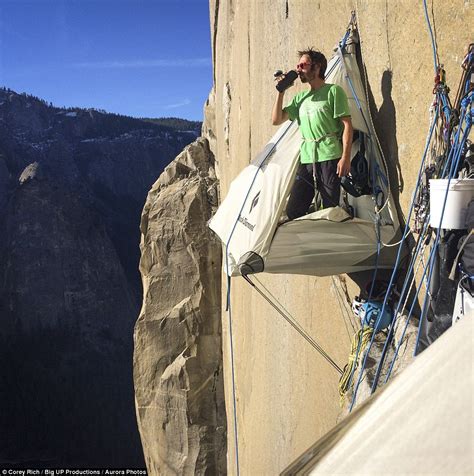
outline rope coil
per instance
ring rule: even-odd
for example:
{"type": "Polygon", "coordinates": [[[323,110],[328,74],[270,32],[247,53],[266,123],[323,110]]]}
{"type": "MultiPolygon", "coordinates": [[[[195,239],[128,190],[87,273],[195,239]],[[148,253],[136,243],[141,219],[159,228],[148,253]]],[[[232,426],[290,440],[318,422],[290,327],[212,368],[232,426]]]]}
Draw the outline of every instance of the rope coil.
{"type": "Polygon", "coordinates": [[[373,335],[373,328],[369,327],[364,327],[355,333],[352,340],[351,351],[349,355],[348,362],[343,369],[343,373],[339,381],[340,406],[343,407],[345,403],[347,394],[353,386],[353,382],[352,378],[359,365],[360,359],[367,347],[373,335]]]}

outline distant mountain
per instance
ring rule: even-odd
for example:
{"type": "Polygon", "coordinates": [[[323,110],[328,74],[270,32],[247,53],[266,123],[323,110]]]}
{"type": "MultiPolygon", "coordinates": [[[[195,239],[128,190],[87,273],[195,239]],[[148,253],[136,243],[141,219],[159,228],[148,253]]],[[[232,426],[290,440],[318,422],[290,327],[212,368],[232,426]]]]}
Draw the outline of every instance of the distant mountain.
{"type": "Polygon", "coordinates": [[[143,118],[142,120],[154,123],[160,125],[168,127],[177,132],[187,132],[195,134],[198,138],[201,134],[202,122],[198,121],[191,121],[183,119],[172,117],[167,117],[165,118],[159,118],[155,119],[149,118],[143,118]]]}
{"type": "Polygon", "coordinates": [[[142,120],[91,109],[57,108],[35,97],[5,89],[0,89],[0,313],[2,325],[0,336],[0,358],[3,363],[0,390],[0,466],[32,464],[36,467],[138,467],[144,465],[135,417],[132,378],[132,332],[141,301],[141,285],[138,271],[140,215],[147,193],[164,168],[198,133],[198,124],[172,120],[142,120]]]}

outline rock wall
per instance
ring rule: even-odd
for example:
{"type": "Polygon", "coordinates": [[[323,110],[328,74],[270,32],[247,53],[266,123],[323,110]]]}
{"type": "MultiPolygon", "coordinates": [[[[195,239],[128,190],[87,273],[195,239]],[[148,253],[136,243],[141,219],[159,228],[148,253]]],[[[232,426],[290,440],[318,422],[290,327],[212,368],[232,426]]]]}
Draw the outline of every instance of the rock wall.
{"type": "Polygon", "coordinates": [[[226,470],[226,420],[224,404],[220,314],[220,290],[221,248],[206,225],[217,204],[217,186],[212,156],[206,139],[199,139],[184,150],[165,170],[150,191],[142,214],[141,229],[142,234],[140,267],[144,293],[143,305],[135,329],[134,376],[137,416],[148,472],[155,475],[176,474],[185,475],[224,474],[226,470]]]}
{"type": "MultiPolygon", "coordinates": [[[[328,56],[345,31],[352,9],[357,13],[374,119],[390,169],[394,195],[402,211],[406,211],[424,147],[429,120],[428,109],[432,100],[433,78],[433,56],[422,3],[402,0],[396,2],[365,0],[316,1],[312,0],[262,0],[251,2],[244,0],[210,0],[210,11],[215,83],[207,113],[206,135],[211,137],[223,198],[231,181],[256,154],[274,132],[270,119],[274,95],[273,70],[295,68],[298,49],[313,45],[328,56]]],[[[338,374],[281,319],[243,280],[235,279],[232,286],[232,305],[240,474],[276,474],[335,424],[340,412],[337,392],[338,374]]],[[[340,277],[320,278],[262,275],[260,279],[342,367],[347,360],[352,334],[347,303],[359,290],[349,279],[340,277]]],[[[454,91],[461,74],[460,63],[466,45],[472,40],[473,2],[432,0],[428,4],[438,45],[439,56],[446,69],[448,83],[454,91]]],[[[225,384],[229,434],[228,469],[234,475],[236,466],[231,378],[227,316],[223,315],[223,333],[225,384]]],[[[299,84],[287,94],[288,98],[303,87],[299,84]]]]}

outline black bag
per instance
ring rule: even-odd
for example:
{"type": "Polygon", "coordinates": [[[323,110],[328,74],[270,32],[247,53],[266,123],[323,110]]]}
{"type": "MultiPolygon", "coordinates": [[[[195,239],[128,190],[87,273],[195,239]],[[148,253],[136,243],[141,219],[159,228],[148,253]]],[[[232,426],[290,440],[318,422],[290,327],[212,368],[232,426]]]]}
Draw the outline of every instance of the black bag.
{"type": "Polygon", "coordinates": [[[363,195],[369,195],[372,193],[369,185],[369,169],[367,161],[365,158],[365,146],[363,138],[364,137],[359,138],[361,142],[360,149],[352,160],[351,163],[351,168],[349,176],[343,177],[341,180],[341,185],[347,193],[355,197],[359,197],[363,195]]]}
{"type": "Polygon", "coordinates": [[[463,245],[463,249],[461,259],[461,267],[464,273],[470,276],[474,276],[474,234],[469,234],[474,228],[474,200],[471,200],[468,206],[466,216],[466,223],[468,231],[467,242],[463,245]]]}

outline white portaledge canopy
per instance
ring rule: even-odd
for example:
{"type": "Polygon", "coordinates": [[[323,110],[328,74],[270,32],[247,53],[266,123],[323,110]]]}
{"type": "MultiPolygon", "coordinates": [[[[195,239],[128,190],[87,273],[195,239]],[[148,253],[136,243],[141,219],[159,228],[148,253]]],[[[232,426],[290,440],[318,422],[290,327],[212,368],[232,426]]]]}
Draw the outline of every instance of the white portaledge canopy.
{"type": "Polygon", "coordinates": [[[465,316],[418,356],[411,365],[382,389],[374,394],[334,428],[308,449],[280,474],[284,476],[325,475],[461,475],[474,475],[474,426],[473,393],[474,378],[473,365],[473,316],[465,316]]]}
{"type": "MultiPolygon", "coordinates": [[[[340,85],[348,95],[353,127],[364,135],[365,154],[371,174],[380,186],[379,206],[387,202],[379,216],[379,223],[376,227],[375,202],[371,194],[356,198],[349,195],[349,202],[354,210],[354,219],[342,208],[336,207],[318,211],[292,221],[282,220],[299,163],[299,150],[302,138],[297,123],[288,121],[282,125],[263,150],[237,177],[231,184],[228,194],[209,223],[209,227],[218,235],[225,248],[225,270],[230,276],[260,272],[315,275],[324,276],[366,270],[375,267],[391,267],[394,261],[393,252],[396,248],[383,249],[385,244],[396,241],[398,237],[399,225],[392,199],[380,172],[386,173],[369,114],[368,107],[354,51],[354,44],[339,50],[327,65],[326,82],[340,85]],[[379,230],[379,241],[375,230],[379,230]],[[378,255],[378,242],[381,248],[378,255]]],[[[353,146],[353,156],[357,151],[357,142],[353,146]]]]}

